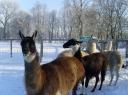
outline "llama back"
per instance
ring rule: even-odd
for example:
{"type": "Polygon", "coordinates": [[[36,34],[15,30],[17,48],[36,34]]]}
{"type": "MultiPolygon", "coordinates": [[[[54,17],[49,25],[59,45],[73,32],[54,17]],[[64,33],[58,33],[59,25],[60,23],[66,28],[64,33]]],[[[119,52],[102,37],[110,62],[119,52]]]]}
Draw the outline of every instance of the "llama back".
{"type": "Polygon", "coordinates": [[[119,51],[107,51],[103,52],[107,58],[109,62],[109,64],[110,62],[112,66],[113,65],[118,64],[119,66],[123,64],[122,59],[122,57],[119,51]]]}
{"type": "Polygon", "coordinates": [[[115,64],[119,64],[118,65],[120,68],[123,64],[122,59],[122,57],[119,51],[113,51],[112,53],[111,51],[110,60],[111,61],[115,64]]]}
{"type": "Polygon", "coordinates": [[[71,50],[66,50],[62,52],[57,56],[60,57],[73,57],[73,51],[71,50]]]}
{"type": "MultiPolygon", "coordinates": [[[[85,61],[84,65],[85,65],[85,68],[86,68],[86,65],[87,67],[92,67],[93,68],[92,66],[96,65],[95,66],[102,67],[102,66],[99,65],[102,65],[105,66],[106,65],[106,61],[107,61],[105,56],[104,56],[104,54],[101,53],[94,53],[89,55],[89,56],[85,56],[85,57],[83,57],[84,62],[85,61]],[[103,64],[101,64],[103,62],[103,64]],[[88,62],[88,63],[85,63],[88,62]],[[89,65],[89,66],[88,66],[89,65]]],[[[88,70],[89,68],[87,68],[88,70]]],[[[90,69],[91,69],[91,68],[90,69]]],[[[100,68],[99,68],[100,69],[100,68]]]]}
{"type": "Polygon", "coordinates": [[[74,87],[76,85],[76,81],[79,81],[84,75],[84,69],[82,63],[80,61],[73,57],[60,57],[62,58],[57,58],[57,60],[55,60],[50,63],[43,65],[42,64],[42,68],[46,74],[46,80],[47,80],[44,86],[44,88],[50,88],[45,92],[49,91],[48,92],[52,94],[49,95],[55,95],[52,93],[57,91],[60,93],[66,93],[64,94],[68,93],[66,91],[70,92],[74,87]],[[56,88],[61,88],[59,89],[54,89],[56,88]],[[77,71],[80,70],[82,71],[77,71]],[[72,84],[72,88],[71,86],[72,84]]]}

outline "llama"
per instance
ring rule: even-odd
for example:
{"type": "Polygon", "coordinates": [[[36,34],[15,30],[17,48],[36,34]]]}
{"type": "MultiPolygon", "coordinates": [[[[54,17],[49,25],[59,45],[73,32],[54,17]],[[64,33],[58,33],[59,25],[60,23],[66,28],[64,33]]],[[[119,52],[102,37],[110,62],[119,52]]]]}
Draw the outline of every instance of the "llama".
{"type": "Polygon", "coordinates": [[[86,53],[87,52],[90,54],[98,52],[101,52],[97,49],[97,45],[96,42],[98,42],[94,39],[90,39],[87,43],[86,53]]]}
{"type": "Polygon", "coordinates": [[[83,57],[84,63],[84,67],[86,70],[86,78],[85,87],[88,87],[89,80],[93,77],[97,78],[96,79],[95,85],[91,92],[94,92],[96,88],[97,84],[99,80],[99,75],[101,72],[101,83],[99,89],[100,90],[101,90],[104,79],[105,81],[105,77],[107,66],[107,61],[105,56],[101,53],[93,53],[87,56],[83,57]]]}
{"type": "MultiPolygon", "coordinates": [[[[66,50],[62,52],[57,56],[60,57],[65,57],[63,56],[73,57],[77,51],[79,47],[79,46],[82,42],[81,41],[77,41],[76,39],[72,39],[70,40],[76,40],[74,42],[76,42],[71,44],[73,44],[70,48],[69,46],[70,50],[66,50]]],[[[88,55],[88,53],[83,51],[81,51],[82,56],[84,56],[88,55]]],[[[64,43],[63,47],[64,49],[66,45],[64,43]]]]}
{"type": "Polygon", "coordinates": [[[63,48],[71,48],[73,53],[72,57],[73,56],[77,58],[81,61],[82,56],[83,56],[81,51],[80,48],[80,43],[82,42],[75,40],[77,39],[71,39],[69,40],[65,43],[63,44],[63,48]]]}
{"type": "Polygon", "coordinates": [[[119,72],[123,64],[122,65],[123,61],[122,63],[122,58],[121,54],[117,51],[106,51],[102,53],[106,56],[106,57],[108,61],[108,66],[110,70],[111,79],[110,80],[109,85],[111,85],[114,77],[114,73],[116,73],[116,80],[114,84],[115,85],[116,85],[119,77],[119,72]]]}
{"type": "Polygon", "coordinates": [[[21,46],[24,59],[25,65],[25,83],[26,91],[27,95],[67,95],[72,89],[73,91],[73,95],[76,95],[76,91],[77,83],[82,79],[85,74],[85,71],[83,65],[77,58],[73,57],[64,57],[58,58],[54,60],[53,61],[46,64],[40,65],[40,59],[38,53],[36,49],[35,43],[35,39],[37,34],[37,30],[32,36],[29,36],[25,37],[20,31],[19,34],[22,40],[21,41],[21,46]]]}
{"type": "Polygon", "coordinates": [[[108,48],[107,46],[107,50],[104,51],[103,54],[107,57],[108,63],[108,64],[110,71],[111,78],[109,84],[110,85],[111,85],[114,77],[114,73],[116,73],[116,79],[114,85],[116,85],[119,77],[119,72],[123,64],[122,59],[122,57],[119,51],[115,50],[112,50],[113,46],[112,48],[113,44],[113,41],[109,41],[108,45],[107,44],[108,48]]]}
{"type": "Polygon", "coordinates": [[[110,42],[109,40],[105,50],[103,51],[112,51],[112,44],[113,46],[112,42],[113,43],[110,39],[110,42]]]}
{"type": "MultiPolygon", "coordinates": [[[[119,73],[120,69],[121,68],[123,64],[122,61],[122,57],[119,51],[115,50],[112,50],[113,46],[113,41],[108,41],[108,43],[106,47],[106,50],[100,52],[102,53],[106,56],[108,63],[107,61],[108,65],[108,66],[110,70],[109,69],[111,77],[109,84],[110,85],[111,85],[114,77],[114,73],[116,73],[116,80],[114,84],[116,85],[119,77],[119,73]]],[[[94,48],[95,50],[96,46],[94,45],[93,44],[91,48],[94,48]]],[[[96,41],[93,41],[94,44],[96,44],[96,41]]]]}
{"type": "MultiPolygon", "coordinates": [[[[101,90],[103,82],[105,79],[106,70],[107,66],[107,61],[105,56],[103,55],[105,54],[99,53],[93,53],[89,55],[85,56],[81,58],[80,54],[81,56],[80,52],[77,52],[77,54],[75,54],[75,58],[76,57],[81,60],[84,66],[86,74],[85,73],[86,79],[85,87],[88,87],[89,80],[93,77],[97,78],[96,79],[95,85],[93,89],[92,88],[92,92],[94,92],[96,88],[97,84],[99,80],[99,74],[101,71],[101,84],[99,90],[101,90]]],[[[76,45],[71,43],[75,43],[76,40],[70,39],[72,40],[67,41],[64,45],[65,48],[69,48],[71,46],[76,45]]]]}

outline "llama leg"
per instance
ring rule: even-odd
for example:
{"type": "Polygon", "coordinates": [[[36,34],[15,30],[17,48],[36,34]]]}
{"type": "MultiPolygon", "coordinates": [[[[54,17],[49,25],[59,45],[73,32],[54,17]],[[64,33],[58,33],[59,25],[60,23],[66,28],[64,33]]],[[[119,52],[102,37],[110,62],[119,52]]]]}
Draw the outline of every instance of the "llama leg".
{"type": "Polygon", "coordinates": [[[85,86],[87,89],[88,85],[90,79],[87,75],[86,79],[85,86]]]}
{"type": "Polygon", "coordinates": [[[73,90],[72,95],[78,95],[76,94],[77,88],[77,86],[75,86],[73,90]]]}
{"type": "Polygon", "coordinates": [[[119,68],[117,67],[115,71],[116,71],[116,80],[114,84],[115,85],[116,85],[119,77],[119,68]]]}
{"type": "Polygon", "coordinates": [[[78,86],[77,87],[77,95],[83,95],[83,90],[84,84],[84,80],[81,80],[78,86]]]}
{"type": "Polygon", "coordinates": [[[96,88],[97,84],[99,80],[99,76],[96,76],[96,80],[94,88],[90,91],[93,92],[94,92],[96,88]]]}
{"type": "Polygon", "coordinates": [[[73,89],[72,95],[77,95],[76,90],[77,92],[77,88],[78,84],[77,82],[75,86],[73,89]]]}
{"type": "Polygon", "coordinates": [[[82,81],[82,92],[81,92],[83,95],[84,91],[84,78],[82,81]]]}
{"type": "Polygon", "coordinates": [[[83,79],[82,84],[82,94],[85,95],[86,95],[85,86],[84,87],[85,79],[83,79]]]}
{"type": "Polygon", "coordinates": [[[110,68],[110,72],[111,78],[109,83],[109,87],[111,85],[113,80],[114,74],[113,69],[115,68],[110,68]]]}
{"type": "Polygon", "coordinates": [[[104,71],[101,71],[101,83],[99,89],[100,90],[101,90],[103,83],[103,82],[105,79],[106,70],[102,70],[104,71]]]}

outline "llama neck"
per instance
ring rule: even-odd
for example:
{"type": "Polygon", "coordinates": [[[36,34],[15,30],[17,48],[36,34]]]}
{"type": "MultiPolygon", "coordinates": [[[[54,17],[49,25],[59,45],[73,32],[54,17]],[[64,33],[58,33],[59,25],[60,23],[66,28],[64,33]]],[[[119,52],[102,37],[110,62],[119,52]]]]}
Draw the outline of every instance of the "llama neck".
{"type": "Polygon", "coordinates": [[[76,46],[72,47],[72,54],[75,55],[78,50],[79,50],[80,46],[81,45],[74,45],[76,46]]]}
{"type": "Polygon", "coordinates": [[[26,74],[33,73],[40,68],[40,62],[38,52],[37,54],[36,52],[35,57],[29,64],[25,59],[25,72],[26,74]]]}
{"type": "Polygon", "coordinates": [[[113,42],[111,41],[110,41],[107,46],[107,50],[110,51],[112,50],[112,46],[113,42]]]}
{"type": "Polygon", "coordinates": [[[74,53],[74,57],[78,58],[81,62],[81,60],[82,56],[80,48],[79,48],[75,54],[74,53]]]}
{"type": "Polygon", "coordinates": [[[97,51],[96,43],[92,43],[87,47],[86,51],[88,51],[90,53],[98,52],[97,51]]]}
{"type": "Polygon", "coordinates": [[[96,43],[92,43],[91,47],[90,48],[91,51],[94,52],[96,51],[96,43]]]}
{"type": "Polygon", "coordinates": [[[26,85],[32,88],[36,88],[39,89],[36,87],[41,87],[37,85],[41,85],[41,80],[42,76],[41,78],[41,72],[44,72],[41,70],[39,56],[36,52],[36,56],[34,60],[30,63],[25,62],[25,79],[26,85]]]}
{"type": "Polygon", "coordinates": [[[35,59],[36,55],[36,53],[32,54],[31,54],[29,51],[27,55],[24,55],[24,60],[26,63],[30,63],[35,59]]]}

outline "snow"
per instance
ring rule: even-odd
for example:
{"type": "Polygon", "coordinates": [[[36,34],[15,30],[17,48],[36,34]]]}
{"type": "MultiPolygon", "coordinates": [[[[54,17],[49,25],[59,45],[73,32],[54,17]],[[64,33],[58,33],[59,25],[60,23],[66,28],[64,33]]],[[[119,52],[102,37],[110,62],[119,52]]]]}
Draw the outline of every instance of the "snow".
{"type": "MultiPolygon", "coordinates": [[[[9,42],[0,42],[0,95],[26,95],[24,85],[24,63],[21,51],[20,44],[17,42],[13,42],[13,56],[11,59],[10,54],[10,46],[9,42]]],[[[128,91],[128,70],[127,68],[125,69],[122,68],[120,72],[120,77],[118,82],[117,85],[112,84],[114,85],[108,86],[108,85],[110,78],[110,74],[108,70],[106,76],[106,77],[101,91],[98,90],[100,82],[99,80],[99,82],[95,92],[93,93],[90,92],[94,85],[95,81],[95,79],[92,79],[89,84],[89,87],[85,89],[87,95],[127,95],[128,91]]],[[[42,64],[44,64],[50,61],[51,61],[56,58],[59,53],[64,50],[62,47],[62,43],[44,43],[44,50],[43,48],[44,53],[42,61],[41,65],[42,64]]],[[[120,52],[121,50],[122,57],[123,55],[125,60],[125,50],[123,49],[119,49],[120,52]]],[[[81,85],[79,85],[78,90],[77,92],[80,93],[81,91],[81,85]]],[[[40,51],[39,47],[41,46],[38,43],[36,44],[38,51],[40,51]]]]}

